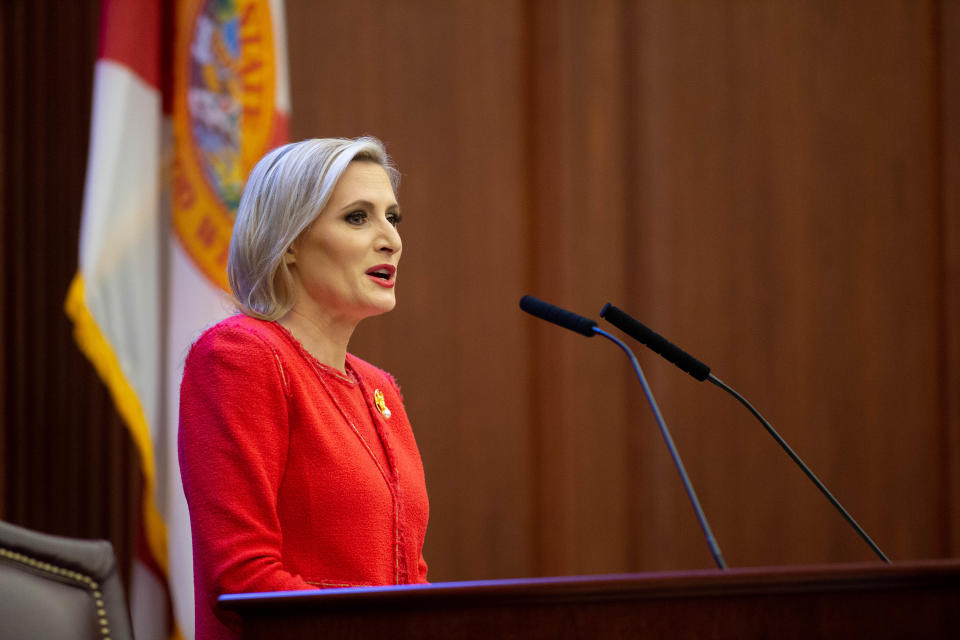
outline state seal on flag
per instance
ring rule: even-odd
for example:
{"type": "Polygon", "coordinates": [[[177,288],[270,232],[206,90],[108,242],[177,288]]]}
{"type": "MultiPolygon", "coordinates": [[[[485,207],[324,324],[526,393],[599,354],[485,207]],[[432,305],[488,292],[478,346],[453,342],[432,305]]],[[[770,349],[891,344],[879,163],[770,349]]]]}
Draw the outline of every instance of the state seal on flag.
{"type": "Polygon", "coordinates": [[[172,224],[181,244],[200,271],[218,287],[229,290],[226,273],[227,256],[233,223],[245,181],[256,161],[269,150],[276,124],[276,66],[273,28],[268,0],[189,0],[181,4],[181,21],[177,26],[173,57],[173,93],[172,224]]]}

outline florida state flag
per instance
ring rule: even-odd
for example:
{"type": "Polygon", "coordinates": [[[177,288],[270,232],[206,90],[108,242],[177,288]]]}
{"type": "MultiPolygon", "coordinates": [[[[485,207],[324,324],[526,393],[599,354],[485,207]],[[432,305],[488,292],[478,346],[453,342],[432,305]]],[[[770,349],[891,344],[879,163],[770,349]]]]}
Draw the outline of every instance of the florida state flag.
{"type": "Polygon", "coordinates": [[[130,603],[137,639],[193,637],[193,581],[189,518],[181,487],[176,451],[179,382],[186,350],[203,328],[234,311],[226,289],[226,257],[236,208],[249,170],[266,151],[286,140],[289,109],[283,5],[281,0],[103,0],[99,51],[94,77],[93,110],[77,274],[67,296],[66,309],[74,324],[76,341],[105,382],[139,452],[144,480],[141,550],[135,563],[130,603]]]}

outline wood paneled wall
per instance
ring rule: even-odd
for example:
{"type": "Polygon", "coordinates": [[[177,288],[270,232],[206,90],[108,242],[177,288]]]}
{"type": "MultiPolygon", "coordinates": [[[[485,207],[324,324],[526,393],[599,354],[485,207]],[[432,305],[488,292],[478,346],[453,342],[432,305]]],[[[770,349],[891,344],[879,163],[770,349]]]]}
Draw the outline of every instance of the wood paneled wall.
{"type": "MultiPolygon", "coordinates": [[[[488,3],[288,1],[294,137],[373,134],[383,139],[401,167],[404,251],[396,312],[361,325],[353,349],[398,374],[423,452],[433,510],[427,552],[434,580],[711,566],[711,559],[637,383],[616,347],[531,320],[516,309],[519,296],[530,293],[595,318],[608,299],[694,353],[755,403],[894,560],[957,554],[958,395],[956,189],[957,119],[956,2],[527,2],[500,0],[488,3]]],[[[636,347],[729,564],[736,566],[868,560],[872,554],[745,410],[713,386],[699,383],[636,347]]]]}
{"type": "Polygon", "coordinates": [[[114,545],[122,575],[127,576],[136,544],[140,491],[139,466],[134,449],[105,389],[73,341],[71,325],[63,310],[67,288],[78,267],[77,252],[90,116],[93,70],[97,50],[99,3],[11,0],[0,5],[0,123],[0,223],[2,300],[0,307],[0,457],[0,518],[47,533],[87,538],[108,538],[114,545]]]}
{"type": "MultiPolygon", "coordinates": [[[[352,350],[398,375],[427,467],[432,514],[426,551],[433,580],[710,567],[707,550],[637,383],[620,351],[601,338],[587,339],[524,316],[516,302],[526,292],[592,317],[610,300],[695,354],[755,403],[894,560],[960,555],[960,46],[960,4],[955,0],[869,0],[790,2],[499,0],[287,0],[294,137],[375,134],[385,141],[403,172],[404,251],[396,311],[361,325],[352,350]]],[[[131,453],[104,391],[71,342],[61,304],[75,265],[98,3],[5,2],[2,14],[2,239],[3,479],[3,517],[57,533],[111,537],[123,553],[130,543],[130,499],[131,453]]],[[[869,560],[870,552],[747,413],[712,385],[697,382],[635,347],[731,566],[869,560]]]]}

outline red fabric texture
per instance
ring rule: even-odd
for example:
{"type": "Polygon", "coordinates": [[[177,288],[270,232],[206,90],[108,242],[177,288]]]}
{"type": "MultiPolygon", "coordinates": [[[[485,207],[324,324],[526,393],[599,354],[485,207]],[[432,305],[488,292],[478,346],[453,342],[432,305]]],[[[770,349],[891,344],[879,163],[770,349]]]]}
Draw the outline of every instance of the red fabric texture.
{"type": "Polygon", "coordinates": [[[421,553],[428,517],[428,504],[422,464],[397,385],[390,375],[348,353],[347,368],[355,381],[347,382],[312,358],[282,326],[238,314],[208,329],[194,344],[186,360],[180,395],[179,460],[193,530],[197,640],[238,637],[236,621],[217,609],[216,599],[220,594],[425,582],[427,569],[421,553]],[[373,404],[378,389],[391,416],[387,419],[373,404]]]}

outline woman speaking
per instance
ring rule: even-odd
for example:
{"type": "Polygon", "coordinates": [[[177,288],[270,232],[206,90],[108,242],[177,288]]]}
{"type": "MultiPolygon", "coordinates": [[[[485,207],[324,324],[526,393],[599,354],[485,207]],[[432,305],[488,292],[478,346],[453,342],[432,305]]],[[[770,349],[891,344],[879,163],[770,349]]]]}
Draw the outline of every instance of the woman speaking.
{"type": "Polygon", "coordinates": [[[179,461],[192,524],[197,639],[237,637],[236,621],[217,609],[216,597],[228,593],[425,582],[427,569],[421,553],[428,517],[428,503],[421,460],[396,382],[389,374],[346,352],[350,338],[361,319],[393,310],[402,243],[397,229],[401,216],[395,193],[398,176],[380,142],[373,138],[309,140],[280,147],[267,155],[253,169],[239,206],[230,247],[228,269],[231,288],[242,312],[211,327],[195,342],[186,360],[180,396],[179,461]]]}

